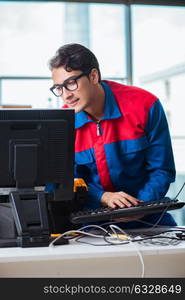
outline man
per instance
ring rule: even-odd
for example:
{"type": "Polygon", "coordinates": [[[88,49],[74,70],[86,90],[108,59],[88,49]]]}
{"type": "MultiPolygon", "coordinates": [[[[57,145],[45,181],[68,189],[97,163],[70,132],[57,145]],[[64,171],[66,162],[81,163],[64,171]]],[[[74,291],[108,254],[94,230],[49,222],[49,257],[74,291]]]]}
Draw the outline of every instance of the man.
{"type": "MultiPolygon", "coordinates": [[[[101,75],[98,62],[94,54],[87,48],[79,44],[67,44],[58,49],[55,56],[50,61],[50,67],[54,84],[51,90],[57,97],[61,97],[64,103],[64,108],[73,108],[75,112],[75,126],[76,130],[75,149],[75,176],[83,178],[88,186],[88,201],[85,207],[94,209],[103,206],[107,206],[111,208],[136,206],[140,201],[158,200],[164,197],[168,190],[170,183],[175,180],[175,168],[168,126],[163,109],[157,97],[146,91],[139,88],[101,79],[101,75]]],[[[165,213],[159,224],[167,225],[177,225],[170,214],[165,213]]],[[[156,223],[159,218],[159,214],[142,217],[141,222],[156,223]]]]}

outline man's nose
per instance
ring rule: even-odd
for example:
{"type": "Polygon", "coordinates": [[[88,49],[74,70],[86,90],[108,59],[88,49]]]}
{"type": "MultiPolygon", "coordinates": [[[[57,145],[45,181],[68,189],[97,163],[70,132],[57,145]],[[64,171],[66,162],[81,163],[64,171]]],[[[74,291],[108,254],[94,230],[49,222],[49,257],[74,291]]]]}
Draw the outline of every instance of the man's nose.
{"type": "Polygon", "coordinates": [[[72,97],[73,95],[73,91],[71,91],[67,90],[64,86],[63,89],[63,95],[62,96],[64,100],[66,100],[72,97]]]}

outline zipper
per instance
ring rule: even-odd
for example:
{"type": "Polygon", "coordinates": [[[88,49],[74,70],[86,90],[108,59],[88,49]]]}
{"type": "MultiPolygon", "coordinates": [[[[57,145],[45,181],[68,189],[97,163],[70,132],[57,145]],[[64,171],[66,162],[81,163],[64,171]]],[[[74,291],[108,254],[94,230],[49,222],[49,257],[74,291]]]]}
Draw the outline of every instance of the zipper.
{"type": "Polygon", "coordinates": [[[96,122],[97,130],[97,136],[102,136],[102,129],[100,125],[100,121],[98,121],[96,122]]]}

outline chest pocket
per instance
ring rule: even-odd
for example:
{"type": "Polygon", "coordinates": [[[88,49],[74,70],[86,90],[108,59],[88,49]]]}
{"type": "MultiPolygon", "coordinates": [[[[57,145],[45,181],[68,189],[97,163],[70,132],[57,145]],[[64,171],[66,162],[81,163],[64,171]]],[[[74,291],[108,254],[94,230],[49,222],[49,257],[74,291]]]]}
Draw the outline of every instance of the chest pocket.
{"type": "Polygon", "coordinates": [[[146,151],[149,146],[149,143],[146,137],[145,136],[135,140],[129,140],[121,142],[120,141],[119,148],[119,153],[121,161],[124,167],[128,168],[127,171],[129,171],[133,172],[134,169],[135,171],[143,167],[145,163],[145,155],[146,151]]]}
{"type": "Polygon", "coordinates": [[[94,159],[93,154],[89,151],[91,150],[85,150],[87,151],[79,152],[75,153],[75,163],[78,165],[89,165],[93,163],[94,163],[94,159]]]}
{"type": "Polygon", "coordinates": [[[126,154],[125,155],[133,153],[144,150],[144,149],[148,148],[149,144],[148,140],[147,140],[146,136],[144,136],[138,139],[132,140],[128,140],[120,142],[120,143],[122,154],[126,154]]]}

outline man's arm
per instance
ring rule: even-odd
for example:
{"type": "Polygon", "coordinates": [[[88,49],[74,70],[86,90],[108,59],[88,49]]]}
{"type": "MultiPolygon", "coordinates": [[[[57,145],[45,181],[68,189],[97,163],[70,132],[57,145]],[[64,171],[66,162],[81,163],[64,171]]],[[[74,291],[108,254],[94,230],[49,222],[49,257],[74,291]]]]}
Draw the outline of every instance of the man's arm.
{"type": "Polygon", "coordinates": [[[147,138],[149,143],[149,147],[147,148],[145,156],[146,164],[145,168],[148,172],[148,180],[143,187],[138,193],[137,198],[131,196],[123,191],[117,192],[106,192],[102,194],[101,201],[102,205],[112,207],[110,208],[121,207],[128,207],[133,206],[138,204],[139,199],[144,201],[157,200],[163,198],[167,192],[170,184],[172,182],[175,180],[175,168],[170,136],[167,122],[165,114],[161,104],[158,100],[151,108],[149,112],[148,120],[147,125],[145,129],[147,138]]]}
{"type": "Polygon", "coordinates": [[[146,135],[149,142],[149,146],[146,150],[146,169],[148,172],[148,180],[142,189],[138,192],[137,198],[145,201],[156,200],[163,198],[167,192],[169,188],[170,183],[174,181],[176,173],[170,135],[168,126],[165,114],[162,106],[160,102],[156,101],[154,105],[151,107],[146,128],[146,135]]]}

